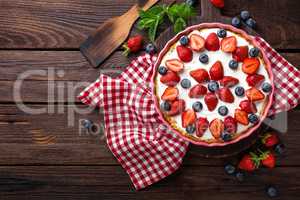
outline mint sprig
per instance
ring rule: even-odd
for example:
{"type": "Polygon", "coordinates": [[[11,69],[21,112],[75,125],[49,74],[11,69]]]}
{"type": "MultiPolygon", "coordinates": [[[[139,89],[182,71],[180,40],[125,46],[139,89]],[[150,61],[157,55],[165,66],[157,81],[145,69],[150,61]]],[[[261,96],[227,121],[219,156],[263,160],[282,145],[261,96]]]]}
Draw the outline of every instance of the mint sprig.
{"type": "Polygon", "coordinates": [[[186,21],[191,17],[195,15],[196,13],[193,7],[184,3],[180,3],[182,4],[174,4],[169,6],[165,5],[157,5],[153,7],[146,11],[141,10],[139,14],[140,15],[140,19],[138,23],[138,28],[142,30],[148,30],[148,34],[149,38],[152,42],[155,40],[157,32],[159,26],[168,20],[173,24],[173,28],[175,33],[177,33],[185,28],[187,24],[186,21]]]}

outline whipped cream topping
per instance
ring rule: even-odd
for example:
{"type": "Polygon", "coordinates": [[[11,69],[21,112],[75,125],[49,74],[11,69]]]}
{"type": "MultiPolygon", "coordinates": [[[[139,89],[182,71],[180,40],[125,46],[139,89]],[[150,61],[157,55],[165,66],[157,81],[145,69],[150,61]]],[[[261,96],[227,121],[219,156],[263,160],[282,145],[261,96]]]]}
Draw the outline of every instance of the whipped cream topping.
{"type": "MultiPolygon", "coordinates": [[[[242,70],[242,62],[239,62],[239,66],[237,70],[229,69],[229,63],[232,58],[232,54],[223,52],[221,49],[217,51],[209,51],[205,50],[201,52],[197,52],[193,51],[193,58],[191,62],[185,62],[183,71],[179,73],[181,80],[185,78],[189,79],[192,84],[191,88],[199,83],[190,76],[189,72],[196,69],[203,68],[209,71],[211,67],[216,61],[220,61],[222,63],[224,70],[224,76],[232,76],[239,79],[239,83],[230,89],[234,97],[234,103],[228,103],[224,102],[219,99],[217,107],[213,111],[209,111],[204,101],[204,96],[200,98],[190,98],[188,95],[190,89],[181,88],[180,81],[176,86],[179,91],[179,99],[183,99],[186,104],[186,109],[192,109],[193,102],[199,101],[203,104],[203,108],[201,112],[196,112],[197,117],[205,117],[210,122],[217,118],[223,120],[227,116],[234,116],[235,109],[239,108],[240,101],[248,99],[246,96],[240,97],[236,96],[234,91],[237,86],[242,86],[246,90],[250,88],[250,87],[246,81],[247,75],[242,70]],[[229,111],[226,116],[221,116],[218,112],[218,108],[223,105],[225,105],[229,111]],[[199,61],[199,56],[204,53],[207,54],[209,58],[209,63],[204,64],[199,61]]],[[[169,50],[162,59],[160,66],[165,66],[166,61],[171,59],[178,58],[176,47],[181,42],[177,41],[169,50]]],[[[161,75],[157,72],[155,80],[156,86],[156,93],[158,100],[158,104],[162,103],[161,97],[167,86],[160,82],[161,75]]],[[[247,46],[250,50],[253,46],[246,39],[239,35],[228,30],[227,30],[227,36],[235,36],[237,40],[237,46],[247,46]]],[[[215,32],[217,34],[218,28],[205,28],[207,29],[195,30],[188,35],[195,34],[201,35],[205,39],[210,33],[215,32]]],[[[260,66],[257,72],[265,77],[265,82],[270,82],[269,76],[263,61],[259,56],[260,62],[260,66]]],[[[176,125],[181,133],[189,134],[182,126],[181,114],[176,116],[171,116],[172,121],[175,121],[176,125]]],[[[266,99],[255,103],[257,108],[257,115],[260,117],[263,111],[266,99]]],[[[214,139],[213,135],[210,132],[208,128],[203,136],[198,140],[210,140],[214,139]]],[[[246,126],[238,123],[237,131],[237,135],[249,128],[252,124],[250,123],[246,126]]],[[[207,87],[207,83],[201,84],[207,87]]],[[[198,138],[194,132],[193,136],[198,138]]]]}

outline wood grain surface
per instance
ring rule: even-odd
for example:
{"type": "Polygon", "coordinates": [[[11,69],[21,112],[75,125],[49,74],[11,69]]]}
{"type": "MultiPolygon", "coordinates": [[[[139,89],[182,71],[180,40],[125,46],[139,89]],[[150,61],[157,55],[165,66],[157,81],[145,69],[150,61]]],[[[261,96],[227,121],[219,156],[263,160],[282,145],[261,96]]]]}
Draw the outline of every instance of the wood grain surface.
{"type": "MultiPolygon", "coordinates": [[[[103,127],[103,118],[101,109],[92,110],[87,114],[75,112],[75,108],[81,110],[88,108],[76,99],[80,89],[75,87],[83,83],[91,83],[102,73],[116,76],[122,72],[135,55],[125,58],[118,49],[99,69],[92,68],[79,51],[79,45],[103,22],[112,17],[121,15],[134,4],[136,0],[105,0],[0,0],[0,7],[0,199],[132,199],[172,199],[241,200],[250,198],[254,200],[267,199],[264,190],[266,185],[273,184],[279,188],[281,199],[293,200],[300,198],[300,147],[300,111],[299,106],[288,114],[288,130],[281,135],[287,147],[286,155],[278,160],[277,167],[273,170],[260,170],[252,175],[248,175],[245,182],[241,183],[224,173],[223,165],[228,162],[236,162],[236,156],[227,158],[217,159],[202,158],[197,147],[191,145],[181,167],[175,174],[140,192],[135,191],[128,177],[107,148],[102,127],[98,133],[91,134],[81,130],[80,120],[89,119],[103,127]],[[43,108],[49,111],[34,115],[26,113],[14,102],[13,91],[17,79],[30,71],[34,73],[24,78],[21,90],[22,98],[26,106],[35,109],[43,108]],[[54,91],[48,91],[48,84],[53,85],[54,91]],[[52,98],[48,98],[51,93],[52,98]]],[[[258,22],[258,32],[295,66],[299,68],[300,56],[300,1],[292,0],[226,0],[226,5],[221,14],[230,17],[237,15],[243,9],[249,10],[258,22]]],[[[201,16],[201,5],[197,5],[197,13],[201,16]]],[[[131,35],[141,32],[134,28],[131,35]]]]}

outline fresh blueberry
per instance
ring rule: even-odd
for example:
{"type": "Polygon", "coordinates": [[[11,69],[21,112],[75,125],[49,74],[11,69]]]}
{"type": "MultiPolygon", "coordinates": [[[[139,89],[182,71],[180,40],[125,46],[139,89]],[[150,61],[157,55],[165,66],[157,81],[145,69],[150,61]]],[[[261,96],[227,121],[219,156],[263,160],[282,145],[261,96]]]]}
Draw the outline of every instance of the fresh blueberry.
{"type": "Polygon", "coordinates": [[[232,18],[231,24],[235,27],[239,28],[241,25],[241,20],[237,17],[233,17],[235,18],[232,18]]]}
{"type": "Polygon", "coordinates": [[[250,12],[246,10],[242,11],[241,10],[240,16],[242,20],[246,21],[250,16],[250,12]]]}
{"type": "Polygon", "coordinates": [[[245,92],[244,88],[240,86],[239,86],[235,88],[235,94],[238,96],[243,96],[245,92]]]}
{"type": "Polygon", "coordinates": [[[186,46],[189,42],[189,38],[186,36],[182,36],[180,39],[180,44],[184,46],[186,46]]]}
{"type": "Polygon", "coordinates": [[[186,0],[186,4],[190,6],[195,6],[197,2],[197,0],[186,0]]]}
{"type": "Polygon", "coordinates": [[[230,60],[229,65],[230,68],[234,70],[238,68],[238,62],[235,60],[230,60]]]}
{"type": "Polygon", "coordinates": [[[186,89],[191,87],[191,81],[189,79],[183,78],[185,79],[182,79],[181,83],[180,83],[183,89],[184,87],[186,89]]]}
{"type": "Polygon", "coordinates": [[[197,101],[198,102],[193,103],[192,107],[195,112],[200,112],[203,108],[203,106],[201,102],[197,101]]]}
{"type": "Polygon", "coordinates": [[[186,131],[191,134],[195,132],[196,128],[195,129],[195,125],[191,124],[193,125],[189,125],[186,127],[186,131]]]}
{"type": "Polygon", "coordinates": [[[167,68],[163,66],[160,66],[158,69],[159,74],[164,75],[167,73],[167,68]]]}
{"type": "Polygon", "coordinates": [[[218,82],[214,81],[210,81],[208,84],[208,89],[210,92],[214,92],[218,90],[219,88],[219,86],[218,82]]]}
{"type": "Polygon", "coordinates": [[[201,54],[199,58],[199,61],[202,63],[208,63],[209,58],[208,58],[207,54],[201,54]]]}
{"type": "Polygon", "coordinates": [[[165,101],[161,103],[161,109],[165,111],[170,111],[171,107],[170,103],[166,101],[165,101]]]}
{"type": "Polygon", "coordinates": [[[242,172],[240,171],[235,174],[236,179],[240,182],[243,182],[245,178],[245,174],[242,172]]]}
{"type": "Polygon", "coordinates": [[[247,19],[246,23],[248,27],[249,25],[249,27],[254,29],[256,26],[256,21],[254,19],[251,18],[247,19]]]}
{"type": "Polygon", "coordinates": [[[248,118],[251,123],[256,124],[257,123],[259,119],[257,115],[253,114],[249,114],[248,118]]]}
{"type": "Polygon", "coordinates": [[[226,37],[227,33],[226,30],[222,29],[219,29],[217,32],[218,37],[222,38],[226,37]]]}
{"type": "Polygon", "coordinates": [[[226,116],[228,113],[228,108],[225,106],[220,106],[218,109],[219,114],[222,116],[226,116]]]}
{"type": "Polygon", "coordinates": [[[269,197],[273,198],[278,196],[279,194],[278,190],[276,190],[278,189],[273,186],[269,186],[266,188],[266,192],[269,197]]]}
{"type": "Polygon", "coordinates": [[[265,81],[262,85],[262,90],[267,93],[268,91],[269,93],[272,89],[272,87],[270,83],[266,82],[265,81]]]}
{"type": "Polygon", "coordinates": [[[280,143],[276,145],[274,151],[275,149],[275,153],[279,155],[283,155],[285,152],[285,145],[281,143],[280,143]]]}
{"type": "Polygon", "coordinates": [[[234,165],[230,164],[226,164],[224,167],[225,172],[229,175],[233,175],[235,173],[236,167],[234,165]]]}
{"type": "Polygon", "coordinates": [[[151,43],[149,43],[148,45],[147,43],[146,49],[146,53],[150,54],[154,54],[156,51],[156,50],[155,46],[151,43]]]}
{"type": "Polygon", "coordinates": [[[232,135],[229,133],[225,131],[221,134],[221,136],[222,140],[226,142],[231,140],[232,139],[232,135]]]}
{"type": "Polygon", "coordinates": [[[82,122],[83,127],[87,129],[89,129],[93,126],[93,122],[90,120],[86,119],[85,118],[82,122]]]}
{"type": "Polygon", "coordinates": [[[259,55],[260,51],[257,47],[254,47],[250,49],[249,54],[251,57],[257,57],[259,55]]]}

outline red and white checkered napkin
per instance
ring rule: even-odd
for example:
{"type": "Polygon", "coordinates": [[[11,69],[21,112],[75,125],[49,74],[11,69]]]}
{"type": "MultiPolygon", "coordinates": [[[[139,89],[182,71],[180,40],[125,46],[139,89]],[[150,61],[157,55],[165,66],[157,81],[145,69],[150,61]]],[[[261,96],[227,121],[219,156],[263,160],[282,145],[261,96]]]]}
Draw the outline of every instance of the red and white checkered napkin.
{"type": "MultiPolygon", "coordinates": [[[[113,78],[102,74],[99,79],[88,87],[79,95],[79,99],[84,103],[95,106],[99,106],[103,107],[104,114],[105,128],[108,146],[114,155],[129,175],[136,189],[141,189],[164,178],[175,171],[180,165],[188,147],[188,143],[167,129],[159,119],[152,97],[150,86],[153,64],[156,58],[146,54],[135,59],[119,77],[113,78]]],[[[266,53],[271,62],[275,78],[276,87],[274,104],[270,111],[270,115],[275,113],[293,108],[299,103],[299,71],[296,69],[277,53],[261,38],[255,38],[266,53]]]]}

